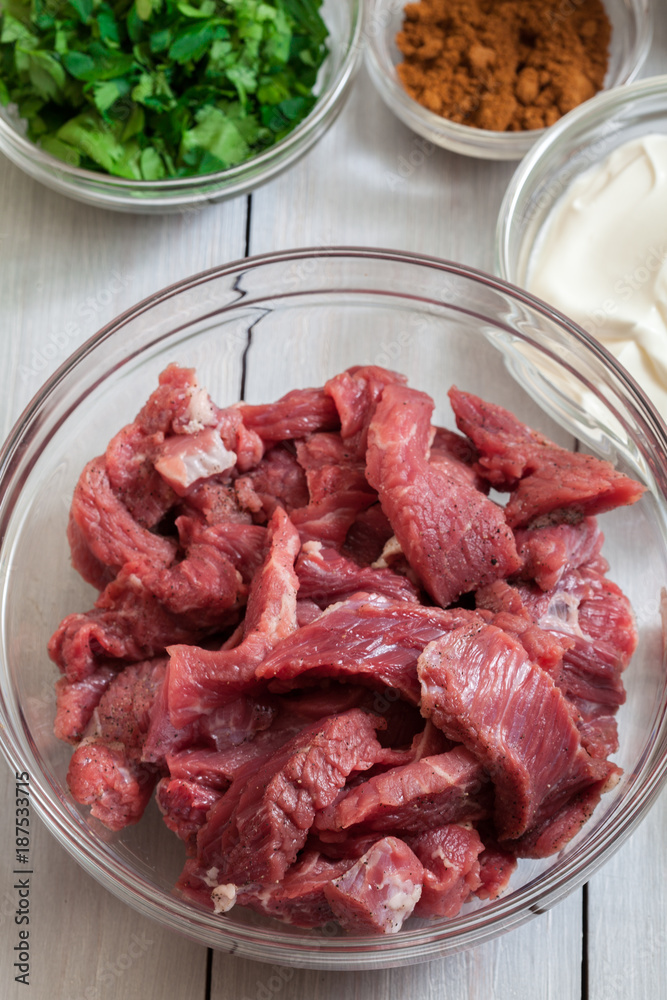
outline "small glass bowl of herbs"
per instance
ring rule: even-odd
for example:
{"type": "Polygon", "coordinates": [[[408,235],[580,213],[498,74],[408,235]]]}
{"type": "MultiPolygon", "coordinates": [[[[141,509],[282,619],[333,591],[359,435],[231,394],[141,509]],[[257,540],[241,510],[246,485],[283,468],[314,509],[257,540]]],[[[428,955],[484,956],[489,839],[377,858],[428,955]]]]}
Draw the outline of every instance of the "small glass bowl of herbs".
{"type": "Polygon", "coordinates": [[[165,212],[241,194],[266,181],[291,164],[320,137],[339,111],[360,58],[361,0],[0,0],[0,150],[36,179],[82,201],[126,211],[165,212]]]}

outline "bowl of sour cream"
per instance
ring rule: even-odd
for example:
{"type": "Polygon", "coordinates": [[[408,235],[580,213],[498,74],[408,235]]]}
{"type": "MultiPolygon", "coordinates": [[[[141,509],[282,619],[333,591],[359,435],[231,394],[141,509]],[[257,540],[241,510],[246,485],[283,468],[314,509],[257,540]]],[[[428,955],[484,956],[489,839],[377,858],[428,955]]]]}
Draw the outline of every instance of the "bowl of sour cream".
{"type": "Polygon", "coordinates": [[[569,317],[614,355],[650,397],[663,417],[667,420],[667,74],[608,91],[565,116],[539,141],[517,170],[507,190],[499,216],[496,238],[496,268],[501,277],[525,288],[569,317]]]}

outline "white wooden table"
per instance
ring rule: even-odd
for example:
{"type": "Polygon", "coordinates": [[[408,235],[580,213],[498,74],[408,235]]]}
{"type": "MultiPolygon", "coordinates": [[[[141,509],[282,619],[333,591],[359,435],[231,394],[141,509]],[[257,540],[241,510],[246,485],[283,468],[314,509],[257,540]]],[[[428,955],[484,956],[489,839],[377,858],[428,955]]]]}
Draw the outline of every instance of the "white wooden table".
{"type": "MultiPolygon", "coordinates": [[[[46,376],[98,328],[141,298],[184,276],[245,255],[300,246],[363,245],[425,252],[491,270],[495,219],[514,165],[478,161],[437,150],[430,151],[385,108],[362,71],[343,114],[320,144],[290,172],[251,195],[194,213],[157,218],[119,215],[78,205],[37,185],[2,158],[0,167],[0,434],[4,435],[46,376]]],[[[403,970],[353,974],[285,971],[207,950],[159,927],[120,903],[83,872],[38,822],[34,821],[30,993],[14,981],[15,905],[10,847],[13,843],[13,777],[2,762],[0,772],[0,874],[0,999],[29,996],[36,1000],[130,1000],[147,997],[195,1000],[458,1000],[660,1000],[667,995],[667,794],[662,797],[642,826],[586,888],[516,932],[459,956],[403,970]]],[[[643,75],[664,71],[667,66],[667,9],[658,13],[654,45],[643,75]]]]}

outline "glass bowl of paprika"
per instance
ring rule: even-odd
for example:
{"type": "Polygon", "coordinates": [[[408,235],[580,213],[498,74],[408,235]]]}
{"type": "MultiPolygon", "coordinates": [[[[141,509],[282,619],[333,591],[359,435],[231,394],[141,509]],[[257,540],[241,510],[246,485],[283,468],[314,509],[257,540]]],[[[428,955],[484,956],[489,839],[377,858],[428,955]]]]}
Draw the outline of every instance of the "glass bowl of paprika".
{"type": "Polygon", "coordinates": [[[652,0],[541,0],[528,6],[521,0],[507,0],[490,11],[482,10],[481,0],[456,0],[448,4],[445,19],[438,0],[409,3],[404,0],[370,0],[365,27],[367,63],[372,80],[383,100],[402,122],[433,144],[466,155],[487,159],[513,160],[522,158],[552,123],[600,91],[632,81],[639,71],[650,48],[653,30],[652,0]]]}

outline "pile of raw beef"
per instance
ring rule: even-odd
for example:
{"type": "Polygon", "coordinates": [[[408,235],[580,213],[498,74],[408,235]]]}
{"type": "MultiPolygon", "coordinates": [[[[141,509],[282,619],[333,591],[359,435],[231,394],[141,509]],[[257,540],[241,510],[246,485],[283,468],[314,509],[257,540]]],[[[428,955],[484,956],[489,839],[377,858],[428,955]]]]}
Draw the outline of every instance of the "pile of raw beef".
{"type": "Polygon", "coordinates": [[[643,488],[598,459],[560,448],[501,408],[454,388],[449,393],[460,434],[432,426],[433,401],[398,375],[376,367],[351,368],[317,389],[294,390],[276,403],[218,408],[188,370],[171,365],[141,411],[84,470],[75,491],[68,530],[74,567],[101,592],[92,610],[65,617],[48,648],[63,675],[57,684],[56,734],[75,745],[67,779],[73,796],[113,831],[139,820],[154,790],[166,823],[188,846],[181,891],[222,913],[237,903],[309,928],[335,919],[351,933],[396,932],[406,917],[452,917],[472,895],[489,900],[503,890],[519,857],[540,858],[558,851],[575,835],[621,772],[608,758],[617,748],[616,710],[624,699],[622,676],[637,643],[632,611],[620,589],[607,578],[596,514],[639,499],[643,488]],[[489,488],[510,494],[504,507],[489,498],[489,488]]]}

